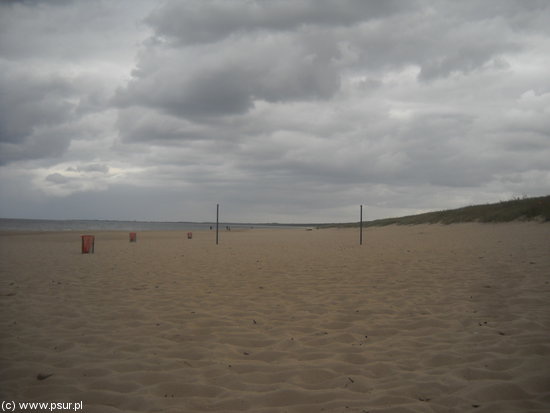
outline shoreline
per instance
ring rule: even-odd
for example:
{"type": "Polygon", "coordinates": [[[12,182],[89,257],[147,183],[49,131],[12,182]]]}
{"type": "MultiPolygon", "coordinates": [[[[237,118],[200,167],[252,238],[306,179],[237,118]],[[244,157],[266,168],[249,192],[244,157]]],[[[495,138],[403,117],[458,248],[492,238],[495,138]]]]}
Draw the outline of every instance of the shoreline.
{"type": "MultiPolygon", "coordinates": [[[[227,232],[225,226],[232,226],[231,231],[266,230],[279,230],[279,229],[300,231],[307,230],[339,230],[360,231],[359,223],[351,224],[346,223],[342,224],[278,224],[274,225],[266,224],[234,224],[219,223],[219,232],[227,232]]],[[[439,222],[427,223],[396,223],[381,225],[367,225],[369,221],[363,221],[363,231],[388,228],[410,228],[427,226],[428,227],[457,227],[471,225],[479,225],[483,227],[497,226],[524,225],[531,225],[550,226],[550,221],[546,221],[534,219],[532,220],[518,220],[502,222],[489,222],[473,221],[446,223],[439,222]]],[[[133,232],[192,232],[196,231],[205,232],[215,232],[215,222],[212,229],[202,227],[203,223],[199,223],[200,227],[188,229],[165,229],[161,228],[141,229],[119,229],[115,228],[111,229],[100,228],[80,229],[0,229],[0,235],[6,235],[23,233],[24,234],[61,233],[80,233],[84,231],[101,233],[106,232],[118,232],[122,233],[133,232]]]]}

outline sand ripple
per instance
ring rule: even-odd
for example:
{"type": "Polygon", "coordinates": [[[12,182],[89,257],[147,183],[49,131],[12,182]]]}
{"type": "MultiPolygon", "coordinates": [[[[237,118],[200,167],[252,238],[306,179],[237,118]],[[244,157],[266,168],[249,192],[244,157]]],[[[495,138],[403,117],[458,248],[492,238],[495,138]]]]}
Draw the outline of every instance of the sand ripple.
{"type": "Polygon", "coordinates": [[[127,233],[97,233],[95,255],[80,255],[78,233],[0,235],[0,261],[1,361],[0,394],[4,400],[31,401],[84,401],[85,412],[429,412],[550,412],[550,281],[549,226],[543,224],[461,225],[445,226],[391,227],[366,230],[365,245],[359,247],[354,230],[259,230],[226,232],[217,247],[211,232],[198,232],[190,241],[180,232],[153,232],[140,234],[138,243],[128,243],[127,233]]]}

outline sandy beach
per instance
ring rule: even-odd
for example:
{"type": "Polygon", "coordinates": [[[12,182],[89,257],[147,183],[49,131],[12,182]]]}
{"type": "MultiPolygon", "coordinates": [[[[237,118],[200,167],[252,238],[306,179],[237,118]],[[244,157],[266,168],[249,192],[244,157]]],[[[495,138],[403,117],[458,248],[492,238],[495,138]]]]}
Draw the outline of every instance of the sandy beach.
{"type": "Polygon", "coordinates": [[[219,246],[212,231],[194,232],[192,240],[180,231],[139,232],[136,243],[128,242],[128,232],[95,232],[95,254],[81,254],[80,233],[0,233],[0,395],[3,400],[19,402],[83,402],[83,412],[378,412],[550,412],[550,225],[535,223],[398,226],[365,229],[363,246],[358,245],[358,229],[254,229],[221,233],[219,246]]]}

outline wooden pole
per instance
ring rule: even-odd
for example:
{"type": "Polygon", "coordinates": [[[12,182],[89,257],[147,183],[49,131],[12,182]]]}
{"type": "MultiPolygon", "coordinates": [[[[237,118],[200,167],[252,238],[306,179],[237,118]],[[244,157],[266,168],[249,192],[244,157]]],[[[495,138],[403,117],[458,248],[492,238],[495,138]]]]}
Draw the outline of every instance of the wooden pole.
{"type": "Polygon", "coordinates": [[[360,205],[360,245],[362,245],[363,241],[363,215],[362,217],[363,211],[363,207],[364,206],[360,205]]]}
{"type": "Polygon", "coordinates": [[[217,204],[216,221],[216,245],[218,245],[219,237],[218,232],[219,234],[219,204],[217,204]]]}

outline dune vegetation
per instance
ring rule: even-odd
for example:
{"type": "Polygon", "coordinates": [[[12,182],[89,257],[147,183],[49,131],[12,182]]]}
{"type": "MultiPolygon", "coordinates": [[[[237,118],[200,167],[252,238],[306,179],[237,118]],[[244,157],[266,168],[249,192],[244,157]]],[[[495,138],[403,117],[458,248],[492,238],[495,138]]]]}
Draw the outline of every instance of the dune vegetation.
{"type": "MultiPolygon", "coordinates": [[[[456,209],[437,211],[401,217],[381,219],[370,221],[364,221],[362,226],[383,226],[395,224],[400,225],[431,224],[439,223],[444,224],[448,224],[470,222],[493,223],[517,221],[529,221],[550,222],[550,195],[546,196],[529,198],[516,198],[506,201],[490,204],[468,206],[456,209]]],[[[359,226],[358,222],[335,225],[337,226],[348,227],[359,226]]]]}

